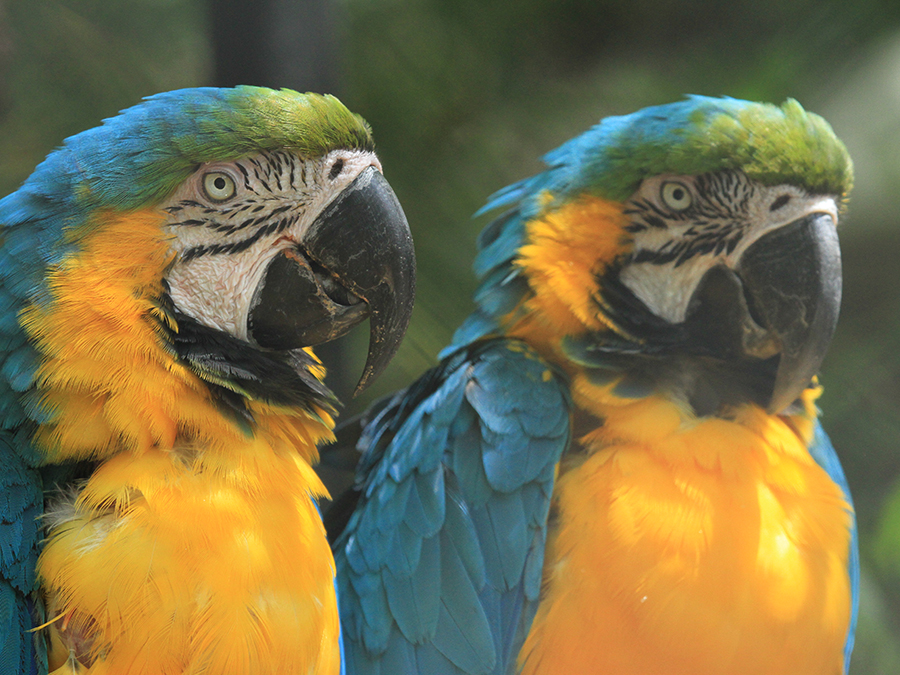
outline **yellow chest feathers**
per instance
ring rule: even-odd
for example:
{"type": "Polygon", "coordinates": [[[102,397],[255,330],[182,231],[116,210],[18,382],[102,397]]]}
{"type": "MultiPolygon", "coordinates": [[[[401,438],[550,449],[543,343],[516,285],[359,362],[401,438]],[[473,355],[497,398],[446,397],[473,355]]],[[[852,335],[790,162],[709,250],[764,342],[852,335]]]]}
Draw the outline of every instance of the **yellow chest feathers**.
{"type": "Polygon", "coordinates": [[[776,674],[843,674],[843,650],[850,613],[850,583],[847,571],[851,511],[841,491],[808,454],[805,443],[788,421],[749,407],[733,421],[714,419],[685,422],[673,404],[652,397],[610,416],[603,427],[583,439],[585,454],[563,467],[554,495],[555,522],[545,560],[545,589],[536,618],[520,658],[526,675],[545,673],[639,675],[776,674]]]}
{"type": "Polygon", "coordinates": [[[336,675],[339,669],[337,610],[333,585],[334,567],[318,512],[305,489],[311,470],[297,455],[254,454],[251,447],[246,465],[234,471],[213,471],[176,453],[151,450],[139,456],[122,453],[102,464],[77,502],[63,504],[51,516],[52,531],[38,568],[55,639],[54,665],[72,654],[93,673],[113,673],[274,675],[284,673],[336,675]]]}

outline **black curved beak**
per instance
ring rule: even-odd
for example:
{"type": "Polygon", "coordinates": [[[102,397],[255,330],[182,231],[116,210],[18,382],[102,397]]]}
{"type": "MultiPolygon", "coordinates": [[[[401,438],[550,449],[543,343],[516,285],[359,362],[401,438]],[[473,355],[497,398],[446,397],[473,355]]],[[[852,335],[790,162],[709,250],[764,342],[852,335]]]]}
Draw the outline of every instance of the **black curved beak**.
{"type": "MultiPolygon", "coordinates": [[[[840,306],[842,286],[841,260],[836,225],[830,214],[814,213],[769,233],[753,244],[741,257],[737,271],[743,283],[745,297],[753,320],[777,343],[780,358],[773,391],[768,410],[772,413],[781,412],[796,399],[818,371],[834,333],[840,306]]],[[[745,351],[754,356],[752,347],[745,351]]]]}
{"type": "Polygon", "coordinates": [[[370,339],[367,360],[354,395],[358,394],[387,366],[399,347],[411,317],[415,292],[415,258],[412,238],[405,215],[390,185],[376,168],[368,167],[329,204],[315,220],[298,246],[281,252],[271,261],[257,290],[248,319],[248,334],[260,347],[282,350],[311,346],[339,337],[368,316],[370,320],[370,339]]]}

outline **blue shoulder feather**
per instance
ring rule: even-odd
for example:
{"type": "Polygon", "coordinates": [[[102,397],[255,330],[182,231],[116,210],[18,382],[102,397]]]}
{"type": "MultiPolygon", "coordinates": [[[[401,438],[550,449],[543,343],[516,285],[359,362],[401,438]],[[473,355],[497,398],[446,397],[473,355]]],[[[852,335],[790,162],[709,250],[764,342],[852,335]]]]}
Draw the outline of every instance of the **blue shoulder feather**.
{"type": "Polygon", "coordinates": [[[547,519],[555,467],[570,440],[570,401],[566,381],[524,344],[509,340],[496,340],[457,352],[384,407],[365,429],[359,446],[365,453],[358,472],[361,500],[335,547],[335,552],[348,673],[355,675],[503,675],[516,672],[516,658],[535,614],[540,587],[547,519]]]}
{"type": "Polygon", "coordinates": [[[34,624],[33,594],[36,590],[35,567],[39,552],[40,530],[40,517],[43,511],[43,487],[29,440],[23,432],[0,432],[0,466],[4,467],[0,475],[0,673],[26,673],[46,672],[46,653],[42,640],[30,631],[34,624]]]}

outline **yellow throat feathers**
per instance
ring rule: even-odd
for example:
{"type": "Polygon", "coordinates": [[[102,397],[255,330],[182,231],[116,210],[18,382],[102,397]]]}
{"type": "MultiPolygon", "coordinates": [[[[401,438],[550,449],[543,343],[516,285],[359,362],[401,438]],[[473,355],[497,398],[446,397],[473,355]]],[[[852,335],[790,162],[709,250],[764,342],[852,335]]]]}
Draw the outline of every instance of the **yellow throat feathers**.
{"type": "Polygon", "coordinates": [[[597,276],[603,273],[606,267],[630,247],[630,240],[624,227],[628,222],[620,204],[590,196],[583,196],[554,210],[551,196],[546,195],[544,212],[526,225],[526,243],[521,249],[515,264],[523,270],[532,290],[522,307],[515,309],[506,319],[510,335],[528,341],[547,358],[554,351],[552,346],[563,335],[606,329],[618,330],[617,326],[596,308],[599,300],[597,276]]]}

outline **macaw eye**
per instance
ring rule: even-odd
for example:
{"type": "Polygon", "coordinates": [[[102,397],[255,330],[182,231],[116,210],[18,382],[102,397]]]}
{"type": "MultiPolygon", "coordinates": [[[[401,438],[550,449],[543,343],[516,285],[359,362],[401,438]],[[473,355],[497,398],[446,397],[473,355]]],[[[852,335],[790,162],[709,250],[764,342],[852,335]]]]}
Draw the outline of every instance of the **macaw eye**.
{"type": "Polygon", "coordinates": [[[203,189],[209,199],[215,202],[221,202],[229,199],[234,196],[236,190],[235,181],[229,174],[222,172],[209,172],[203,178],[203,189]]]}
{"type": "Polygon", "coordinates": [[[661,197],[666,206],[676,211],[682,211],[688,208],[692,202],[692,195],[689,189],[682,183],[674,181],[666,181],[661,188],[661,197]]]}

